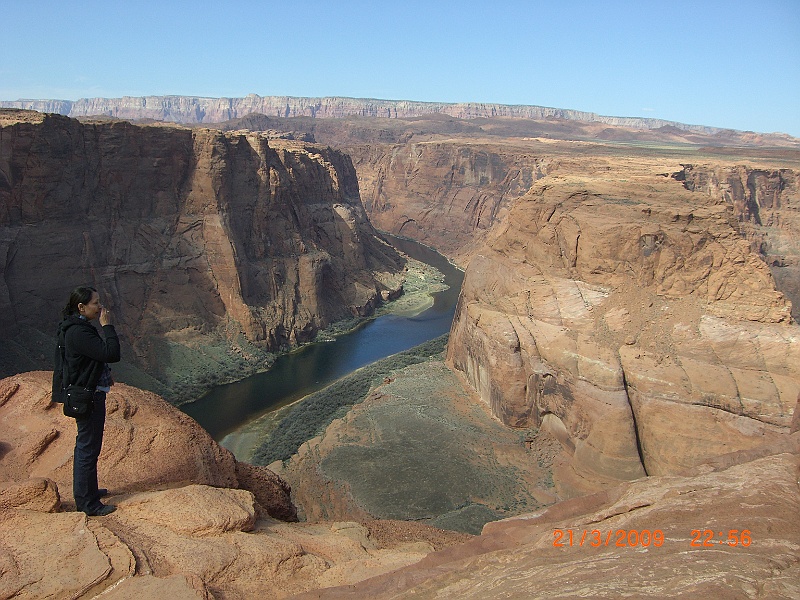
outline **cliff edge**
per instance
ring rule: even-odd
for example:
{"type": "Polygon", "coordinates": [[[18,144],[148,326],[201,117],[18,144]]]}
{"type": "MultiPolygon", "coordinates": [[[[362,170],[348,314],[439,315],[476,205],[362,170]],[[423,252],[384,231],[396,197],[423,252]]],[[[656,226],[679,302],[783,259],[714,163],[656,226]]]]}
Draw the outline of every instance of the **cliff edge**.
{"type": "MultiPolygon", "coordinates": [[[[752,239],[791,240],[797,221],[797,176],[793,172],[773,173],[782,182],[780,202],[772,203],[777,194],[752,194],[761,221],[773,220],[773,231],[751,222],[729,194],[709,193],[686,183],[714,170],[687,167],[664,173],[664,162],[644,157],[623,161],[588,156],[561,160],[523,196],[511,203],[506,217],[490,231],[487,243],[470,260],[448,347],[448,359],[504,423],[513,427],[544,427],[563,444],[554,469],[555,487],[563,499],[649,475],[676,475],[718,455],[749,449],[782,437],[789,429],[800,393],[798,327],[791,315],[792,307],[752,239]]],[[[719,169],[722,181],[741,182],[743,171],[719,169]]],[[[757,172],[746,180],[762,192],[766,186],[755,183],[770,178],[757,172]]]]}
{"type": "Polygon", "coordinates": [[[110,598],[153,597],[198,598],[282,598],[311,589],[354,582],[416,562],[432,551],[463,541],[468,537],[419,525],[390,522],[340,522],[298,523],[287,485],[268,469],[237,462],[229,452],[215,443],[193,420],[153,394],[118,383],[108,395],[104,443],[98,466],[99,484],[109,489],[108,501],[119,507],[110,517],[90,518],[74,510],[71,489],[75,421],[61,415],[61,406],[50,401],[50,372],[30,372],[0,380],[0,598],[92,598],[101,593],[110,598]]]}
{"type": "Polygon", "coordinates": [[[269,353],[311,340],[318,330],[339,319],[369,314],[385,294],[401,288],[404,259],[376,235],[361,205],[356,175],[349,157],[333,149],[289,141],[268,141],[266,136],[103,121],[83,122],[57,115],[0,110],[0,328],[8,350],[0,361],[0,374],[49,366],[51,337],[70,289],[83,283],[95,286],[114,315],[126,347],[123,356],[133,362],[139,373],[124,372],[127,380],[182,400],[204,385],[268,365],[269,353]]]}

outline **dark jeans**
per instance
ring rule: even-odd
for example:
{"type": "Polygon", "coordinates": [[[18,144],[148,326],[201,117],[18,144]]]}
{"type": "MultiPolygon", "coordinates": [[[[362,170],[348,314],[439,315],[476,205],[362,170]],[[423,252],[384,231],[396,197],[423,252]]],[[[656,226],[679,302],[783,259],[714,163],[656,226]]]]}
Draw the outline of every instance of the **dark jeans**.
{"type": "Polygon", "coordinates": [[[97,473],[97,462],[101,451],[106,412],[106,392],[95,391],[93,410],[88,417],[76,419],[77,427],[77,434],[74,452],[73,475],[73,493],[76,504],[77,510],[85,512],[92,512],[100,508],[102,504],[99,499],[97,473]]]}

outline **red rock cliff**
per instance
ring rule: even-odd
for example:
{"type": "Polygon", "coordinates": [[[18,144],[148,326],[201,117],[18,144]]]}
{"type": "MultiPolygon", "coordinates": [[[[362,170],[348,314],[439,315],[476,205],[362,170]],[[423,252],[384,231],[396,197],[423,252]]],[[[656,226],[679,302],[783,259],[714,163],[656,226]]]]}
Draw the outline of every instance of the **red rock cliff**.
{"type": "Polygon", "coordinates": [[[713,456],[754,447],[788,432],[800,387],[798,328],[790,316],[791,304],[779,290],[767,265],[742,235],[739,216],[745,213],[728,200],[690,191],[663,173],[663,160],[639,156],[634,161],[585,156],[571,161],[564,159],[510,207],[507,217],[491,231],[487,244],[469,263],[448,348],[448,360],[462,373],[502,421],[514,427],[547,427],[561,442],[564,449],[555,483],[564,497],[586,492],[604,484],[642,476],[679,473],[713,456]]]}
{"type": "Polygon", "coordinates": [[[261,134],[223,134],[217,131],[135,126],[126,122],[82,122],[55,115],[4,110],[0,117],[0,328],[9,338],[21,327],[51,333],[70,288],[83,283],[95,285],[115,315],[118,328],[148,370],[165,373],[171,360],[202,364],[202,345],[224,341],[222,346],[271,350],[311,339],[318,329],[346,316],[369,313],[384,289],[398,287],[403,260],[375,236],[361,205],[357,180],[350,159],[338,151],[289,142],[271,146],[261,134]]]}
{"type": "Polygon", "coordinates": [[[741,232],[751,243],[752,247],[763,255],[773,274],[779,287],[793,302],[793,318],[800,316],[800,174],[797,170],[788,168],[753,168],[740,165],[698,165],[686,164],[675,176],[688,189],[699,194],[704,194],[715,200],[724,201],[732,206],[741,232]]]}

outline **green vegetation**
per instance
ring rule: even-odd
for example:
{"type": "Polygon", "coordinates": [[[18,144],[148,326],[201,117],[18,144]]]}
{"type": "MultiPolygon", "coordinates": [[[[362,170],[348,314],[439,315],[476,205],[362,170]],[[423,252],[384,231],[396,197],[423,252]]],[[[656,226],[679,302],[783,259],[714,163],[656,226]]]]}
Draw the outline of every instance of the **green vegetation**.
{"type": "Polygon", "coordinates": [[[446,334],[435,339],[362,368],[348,375],[317,392],[308,396],[291,407],[276,427],[254,452],[251,462],[257,465],[266,465],[277,460],[286,460],[294,454],[303,443],[323,432],[332,421],[343,416],[354,405],[361,402],[372,388],[394,372],[410,365],[427,361],[431,357],[441,354],[446,348],[448,335],[446,334]]]}

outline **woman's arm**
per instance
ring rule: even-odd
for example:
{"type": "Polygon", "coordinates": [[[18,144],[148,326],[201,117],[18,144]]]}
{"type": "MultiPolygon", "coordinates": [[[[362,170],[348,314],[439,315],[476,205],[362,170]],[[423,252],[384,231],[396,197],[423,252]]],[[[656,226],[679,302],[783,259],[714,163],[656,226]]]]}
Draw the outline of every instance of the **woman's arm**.
{"type": "Polygon", "coordinates": [[[83,326],[72,327],[67,332],[69,339],[69,348],[73,353],[82,355],[99,362],[110,363],[118,362],[120,358],[120,346],[117,334],[112,324],[103,325],[104,340],[93,326],[87,323],[83,326]]]}

